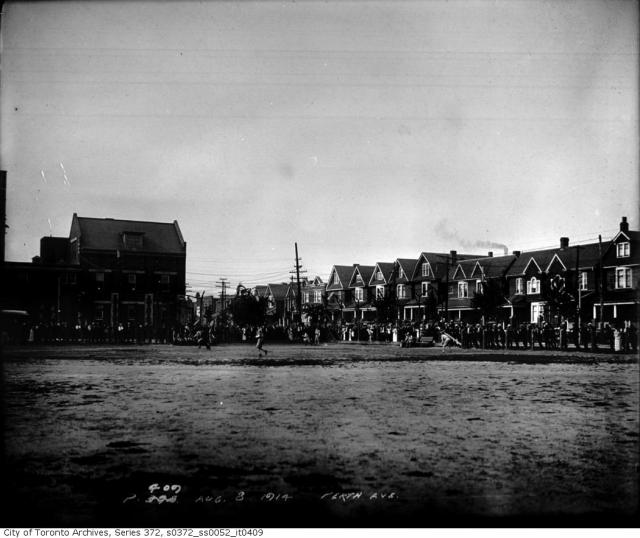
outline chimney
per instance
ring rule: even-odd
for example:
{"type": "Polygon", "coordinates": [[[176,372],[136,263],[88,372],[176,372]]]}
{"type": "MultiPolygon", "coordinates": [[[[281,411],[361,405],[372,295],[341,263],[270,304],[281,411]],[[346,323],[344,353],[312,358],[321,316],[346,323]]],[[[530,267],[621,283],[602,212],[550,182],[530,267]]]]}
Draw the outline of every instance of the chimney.
{"type": "Polygon", "coordinates": [[[560,248],[563,249],[567,249],[569,246],[569,238],[567,237],[561,237],[560,240],[560,248]]]}
{"type": "Polygon", "coordinates": [[[521,253],[522,252],[518,250],[514,250],[512,253],[516,258],[520,257],[521,253]]]}
{"type": "Polygon", "coordinates": [[[451,250],[450,253],[450,255],[452,263],[455,263],[457,259],[457,251],[455,250],[451,250]]]}
{"type": "Polygon", "coordinates": [[[493,252],[491,251],[488,252],[488,257],[493,257],[493,252]]]}
{"type": "Polygon", "coordinates": [[[626,233],[630,232],[629,231],[629,225],[627,221],[627,217],[625,216],[623,216],[621,221],[620,224],[620,231],[626,233]]]}

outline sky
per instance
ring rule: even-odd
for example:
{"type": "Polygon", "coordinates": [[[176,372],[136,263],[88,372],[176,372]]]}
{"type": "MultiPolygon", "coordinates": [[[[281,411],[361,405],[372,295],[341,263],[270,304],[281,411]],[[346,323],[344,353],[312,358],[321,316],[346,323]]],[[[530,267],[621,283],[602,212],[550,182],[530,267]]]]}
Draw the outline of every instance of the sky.
{"type": "Polygon", "coordinates": [[[214,291],[219,278],[247,285],[287,281],[293,268],[295,241],[307,276],[327,278],[333,264],[366,264],[418,257],[421,251],[456,251],[480,254],[554,246],[565,235],[574,243],[613,237],[623,214],[639,230],[638,151],[638,1],[416,1],[176,2],[147,0],[123,2],[4,2],[1,25],[0,120],[0,168],[8,172],[6,260],[25,261],[38,253],[41,236],[68,236],[72,215],[167,222],[178,221],[187,245],[187,280],[192,289],[214,291]]]}

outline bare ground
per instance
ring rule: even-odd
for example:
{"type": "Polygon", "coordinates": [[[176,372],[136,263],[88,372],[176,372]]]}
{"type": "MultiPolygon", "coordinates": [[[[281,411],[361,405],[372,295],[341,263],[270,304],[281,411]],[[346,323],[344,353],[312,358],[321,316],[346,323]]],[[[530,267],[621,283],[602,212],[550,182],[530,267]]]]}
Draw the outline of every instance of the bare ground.
{"type": "Polygon", "coordinates": [[[4,462],[5,525],[177,526],[328,526],[595,525],[619,526],[638,523],[639,386],[638,357],[601,354],[410,349],[382,345],[268,346],[269,357],[259,358],[254,347],[237,345],[205,349],[159,346],[14,348],[4,351],[3,372],[4,462]]]}

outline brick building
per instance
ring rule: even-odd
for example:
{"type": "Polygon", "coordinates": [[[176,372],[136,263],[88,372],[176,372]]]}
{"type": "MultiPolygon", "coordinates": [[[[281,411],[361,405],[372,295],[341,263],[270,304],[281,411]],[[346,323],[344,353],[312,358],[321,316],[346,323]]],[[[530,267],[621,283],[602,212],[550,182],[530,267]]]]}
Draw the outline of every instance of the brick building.
{"type": "Polygon", "coordinates": [[[179,317],[179,306],[185,294],[186,245],[177,222],[165,223],[80,217],[74,213],[69,237],[46,237],[41,240],[40,255],[33,258],[32,263],[6,262],[3,266],[3,290],[1,299],[3,308],[18,308],[28,311],[32,322],[38,323],[74,325],[91,323],[97,326],[115,327],[120,323],[142,325],[155,328],[172,325],[179,317]]]}

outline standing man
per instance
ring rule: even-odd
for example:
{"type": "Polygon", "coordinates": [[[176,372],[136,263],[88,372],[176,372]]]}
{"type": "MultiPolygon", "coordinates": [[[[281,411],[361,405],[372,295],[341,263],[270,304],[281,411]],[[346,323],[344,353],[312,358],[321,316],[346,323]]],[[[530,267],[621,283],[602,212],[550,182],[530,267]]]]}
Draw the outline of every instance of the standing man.
{"type": "Polygon", "coordinates": [[[256,346],[259,352],[259,357],[263,356],[262,355],[262,352],[264,352],[265,356],[268,354],[268,350],[263,349],[264,338],[265,332],[264,334],[264,329],[263,327],[259,327],[256,334],[257,343],[256,346]]]}
{"type": "Polygon", "coordinates": [[[320,337],[321,333],[320,328],[318,325],[315,329],[315,336],[314,343],[315,345],[319,345],[320,343],[320,337]]]}

